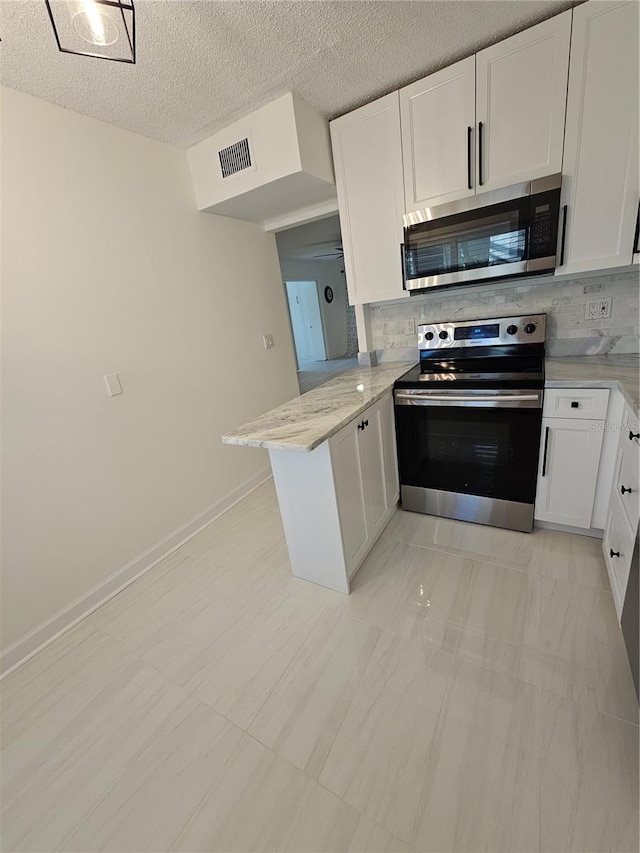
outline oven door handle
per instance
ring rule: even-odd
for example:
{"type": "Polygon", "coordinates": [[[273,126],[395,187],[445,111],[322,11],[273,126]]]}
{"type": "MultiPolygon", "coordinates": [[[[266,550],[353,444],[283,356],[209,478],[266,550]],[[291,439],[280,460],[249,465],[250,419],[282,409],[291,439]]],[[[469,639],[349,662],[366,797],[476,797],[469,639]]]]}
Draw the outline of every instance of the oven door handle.
{"type": "Polygon", "coordinates": [[[541,393],[496,394],[490,395],[464,395],[442,394],[428,394],[422,393],[418,394],[404,393],[400,391],[395,391],[395,400],[398,405],[407,405],[428,406],[433,404],[438,405],[474,405],[505,405],[509,403],[534,402],[541,404],[541,393]]]}

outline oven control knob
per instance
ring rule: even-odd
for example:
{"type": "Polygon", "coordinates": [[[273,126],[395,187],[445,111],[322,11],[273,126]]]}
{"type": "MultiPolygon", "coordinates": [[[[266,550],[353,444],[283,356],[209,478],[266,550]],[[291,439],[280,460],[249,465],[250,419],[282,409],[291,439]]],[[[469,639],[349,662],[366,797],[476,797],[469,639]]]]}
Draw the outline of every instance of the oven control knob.
{"type": "Polygon", "coordinates": [[[425,334],[425,339],[430,341],[431,340],[434,338],[434,333],[431,331],[427,331],[425,334]]]}
{"type": "Polygon", "coordinates": [[[444,340],[448,338],[448,332],[444,330],[443,330],[439,332],[439,335],[440,339],[444,340]]]}
{"type": "Polygon", "coordinates": [[[535,331],[536,327],[537,326],[533,323],[528,323],[524,325],[524,330],[526,334],[531,334],[535,331]]]}
{"type": "Polygon", "coordinates": [[[508,326],[506,330],[507,334],[511,335],[515,335],[517,332],[517,326],[512,324],[508,326]]]}

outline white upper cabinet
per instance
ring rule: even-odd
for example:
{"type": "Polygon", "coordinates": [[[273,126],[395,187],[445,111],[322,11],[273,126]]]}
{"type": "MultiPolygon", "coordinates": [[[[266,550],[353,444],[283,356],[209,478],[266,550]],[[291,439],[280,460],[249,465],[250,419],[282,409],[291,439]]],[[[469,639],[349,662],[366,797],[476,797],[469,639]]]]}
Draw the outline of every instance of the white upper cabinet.
{"type": "Polygon", "coordinates": [[[563,177],[562,202],[566,207],[566,232],[563,264],[557,268],[557,273],[572,273],[626,265],[632,262],[634,237],[640,192],[638,161],[638,4],[636,0],[620,3],[591,1],[574,9],[571,60],[570,64],[563,177]]]}
{"type": "Polygon", "coordinates": [[[510,38],[400,90],[400,99],[406,206],[409,212],[559,172],[562,168],[565,112],[572,12],[568,11],[510,38]]]}
{"type": "Polygon", "coordinates": [[[352,305],[402,297],[408,294],[403,288],[400,247],[403,240],[402,217],[404,210],[404,194],[400,132],[399,95],[395,92],[335,120],[330,125],[349,300],[352,305]]]}
{"type": "Polygon", "coordinates": [[[500,188],[561,172],[562,164],[571,25],[570,10],[481,51],[476,56],[478,192],[500,188]]]}
{"type": "Polygon", "coordinates": [[[472,56],[410,85],[400,90],[400,101],[405,187],[406,211],[412,211],[474,195],[475,191],[474,141],[475,109],[475,60],[472,56]]]}

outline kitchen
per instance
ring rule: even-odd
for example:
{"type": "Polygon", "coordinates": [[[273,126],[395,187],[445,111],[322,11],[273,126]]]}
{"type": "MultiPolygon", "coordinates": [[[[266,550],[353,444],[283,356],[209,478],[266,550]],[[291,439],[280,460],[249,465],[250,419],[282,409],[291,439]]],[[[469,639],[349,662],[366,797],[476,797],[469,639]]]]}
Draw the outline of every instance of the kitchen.
{"type": "MultiPolygon", "coordinates": [[[[37,336],[49,343],[51,369],[38,354],[38,398],[13,378],[7,388],[14,412],[66,405],[66,422],[37,409],[48,436],[35,451],[19,417],[9,420],[11,508],[7,570],[3,696],[7,775],[3,835],[8,849],[415,850],[637,850],[637,558],[639,470],[637,4],[587,1],[500,28],[419,73],[394,77],[338,113],[318,109],[291,90],[175,149],[8,88],[2,95],[9,126],[2,146],[20,170],[2,181],[15,215],[2,242],[23,285],[7,304],[13,324],[7,351],[15,361],[28,326],[17,310],[40,292],[48,311],[32,314],[37,336]],[[299,397],[274,234],[337,213],[340,217],[348,297],[356,312],[360,365],[299,397]],[[77,277],[100,245],[72,209],[80,202],[88,222],[122,222],[123,255],[135,276],[121,283],[107,252],[101,292],[77,277]],[[48,212],[40,250],[51,262],[50,296],[36,288],[41,271],[24,235],[33,210],[19,201],[24,192],[48,212]],[[95,197],[68,177],[97,152],[112,166],[94,174],[95,197]],[[30,491],[52,515],[50,529],[22,510],[17,461],[30,491]],[[122,372],[121,393],[93,395],[94,376],[122,372]],[[73,376],[64,352],[75,348],[87,357],[84,373],[73,376]],[[76,434],[79,458],[66,446],[58,420],[76,434]],[[146,251],[157,284],[151,288],[141,257],[146,251]],[[52,316],[73,346],[58,346],[52,316]],[[76,527],[66,521],[77,496],[76,527]],[[58,144],[43,152],[46,130],[58,144]],[[80,587],[73,570],[86,566],[80,587]]],[[[397,17],[454,15],[441,3],[397,17]]],[[[366,15],[353,4],[330,4],[332,14],[366,15]]],[[[263,12],[287,27],[276,3],[263,12]]]]}

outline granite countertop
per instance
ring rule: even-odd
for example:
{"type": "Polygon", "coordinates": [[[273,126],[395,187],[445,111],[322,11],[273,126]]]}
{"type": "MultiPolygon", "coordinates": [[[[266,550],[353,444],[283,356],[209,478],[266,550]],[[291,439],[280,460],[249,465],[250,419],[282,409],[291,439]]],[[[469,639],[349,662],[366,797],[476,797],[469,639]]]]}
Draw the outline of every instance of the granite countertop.
{"type": "Polygon", "coordinates": [[[391,389],[395,381],[412,367],[413,362],[387,362],[375,367],[360,367],[349,370],[332,380],[226,433],[222,438],[223,443],[279,450],[311,451],[337,432],[391,389]]]}
{"type": "Polygon", "coordinates": [[[598,387],[619,388],[627,402],[631,407],[636,417],[640,417],[640,356],[636,354],[627,355],[601,355],[546,358],[545,363],[546,387],[598,387]]]}
{"type": "MultiPolygon", "coordinates": [[[[412,362],[385,362],[375,367],[361,367],[352,369],[332,380],[226,433],[222,438],[223,443],[279,450],[311,451],[337,432],[391,389],[395,381],[412,367],[412,362]]],[[[635,415],[640,417],[639,355],[598,355],[547,358],[545,363],[546,387],[598,387],[619,388],[635,415]]]]}

